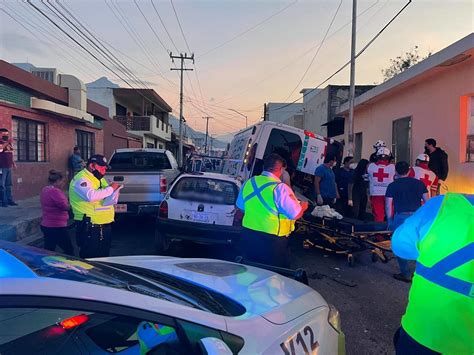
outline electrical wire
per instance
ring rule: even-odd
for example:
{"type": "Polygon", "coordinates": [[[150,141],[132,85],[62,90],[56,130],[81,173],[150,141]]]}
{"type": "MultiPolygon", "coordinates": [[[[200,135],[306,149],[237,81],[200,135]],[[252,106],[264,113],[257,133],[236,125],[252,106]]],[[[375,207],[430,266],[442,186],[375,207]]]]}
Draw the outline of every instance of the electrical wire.
{"type": "Polygon", "coordinates": [[[341,7],[343,0],[340,0],[339,4],[326,31],[321,42],[320,43],[315,53],[303,74],[298,82],[294,88],[290,93],[283,101],[287,101],[298,88],[306,76],[308,72],[313,64],[327,38],[328,34],[331,29],[334,22],[341,7]]]}
{"type": "MultiPolygon", "coordinates": [[[[412,0],[408,0],[408,1],[389,22],[385,25],[383,27],[362,49],[355,55],[355,59],[365,52],[366,49],[372,44],[399,15],[409,6],[412,0]]],[[[348,66],[352,62],[350,60],[346,63],[335,72],[313,89],[309,90],[303,95],[295,100],[280,107],[276,108],[270,111],[277,111],[289,106],[294,103],[308,95],[319,88],[322,85],[331,79],[340,72],[348,66]]],[[[320,94],[319,92],[316,96],[320,94]]]]}

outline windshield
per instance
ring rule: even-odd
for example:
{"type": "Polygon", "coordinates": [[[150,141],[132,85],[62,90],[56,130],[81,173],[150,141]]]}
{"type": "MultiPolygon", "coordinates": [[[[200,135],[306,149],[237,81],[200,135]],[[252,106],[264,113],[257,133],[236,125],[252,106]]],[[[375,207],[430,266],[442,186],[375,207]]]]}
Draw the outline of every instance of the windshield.
{"type": "Polygon", "coordinates": [[[165,153],[155,152],[117,152],[112,157],[109,165],[111,171],[155,171],[172,168],[169,160],[165,153]]]}
{"type": "Polygon", "coordinates": [[[116,264],[84,260],[71,256],[58,254],[45,250],[8,243],[8,246],[0,245],[3,249],[21,261],[39,276],[57,279],[87,283],[115,288],[156,298],[221,315],[235,316],[245,313],[245,308],[236,302],[216,292],[169,275],[141,268],[116,264]]]}
{"type": "Polygon", "coordinates": [[[212,203],[230,205],[234,205],[236,201],[239,191],[237,185],[232,182],[208,178],[202,177],[182,177],[172,189],[170,194],[173,199],[208,203],[212,203]]]}

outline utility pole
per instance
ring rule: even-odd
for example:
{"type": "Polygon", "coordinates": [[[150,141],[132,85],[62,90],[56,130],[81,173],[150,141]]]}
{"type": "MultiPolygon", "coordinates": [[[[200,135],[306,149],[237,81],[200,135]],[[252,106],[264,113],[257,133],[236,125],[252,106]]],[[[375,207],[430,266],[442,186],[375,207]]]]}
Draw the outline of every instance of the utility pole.
{"type": "Polygon", "coordinates": [[[207,116],[201,118],[206,119],[206,130],[205,147],[205,154],[207,154],[208,148],[207,150],[208,146],[207,144],[208,140],[208,129],[209,119],[211,119],[214,117],[207,116]]]}
{"type": "Polygon", "coordinates": [[[178,163],[179,167],[183,167],[183,134],[182,136],[183,130],[183,73],[185,71],[192,71],[193,69],[184,68],[184,60],[192,60],[194,65],[194,54],[192,54],[189,57],[186,52],[183,56],[182,52],[179,56],[174,56],[170,51],[170,57],[174,64],[174,59],[180,59],[181,63],[180,68],[171,68],[171,70],[180,70],[180,107],[179,130],[179,146],[178,163]]]}
{"type": "Polygon", "coordinates": [[[354,154],[354,110],[355,88],[355,63],[356,41],[356,28],[357,6],[357,0],[353,0],[352,25],[351,53],[350,78],[349,106],[349,121],[348,144],[348,154],[353,157],[354,154]]]}
{"type": "Polygon", "coordinates": [[[213,141],[214,137],[211,135],[210,137],[211,141],[210,146],[210,150],[209,152],[211,153],[208,153],[212,156],[213,145],[213,141]]]}

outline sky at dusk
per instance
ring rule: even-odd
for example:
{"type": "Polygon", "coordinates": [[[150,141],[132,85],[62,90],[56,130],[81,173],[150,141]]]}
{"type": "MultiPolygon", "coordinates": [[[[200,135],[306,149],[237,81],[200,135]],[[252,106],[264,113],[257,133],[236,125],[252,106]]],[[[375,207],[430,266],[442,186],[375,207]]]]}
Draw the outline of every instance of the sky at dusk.
{"type": "MultiPolygon", "coordinates": [[[[226,0],[203,1],[197,0],[60,0],[61,4],[66,8],[146,85],[156,90],[173,108],[173,115],[179,115],[179,72],[169,70],[173,66],[168,52],[194,52],[195,65],[188,61],[186,67],[196,69],[184,75],[185,96],[184,115],[193,129],[205,130],[205,121],[202,116],[214,116],[210,123],[210,134],[220,134],[233,132],[245,127],[245,118],[228,109],[236,110],[248,117],[249,124],[258,121],[263,116],[263,104],[267,102],[284,102],[296,100],[302,88],[315,87],[350,59],[350,48],[352,0],[301,0],[297,1],[261,0],[254,1],[226,0]],[[182,27],[182,35],[172,4],[182,27]]],[[[473,32],[474,15],[473,2],[469,0],[415,0],[357,60],[356,83],[362,85],[382,82],[381,70],[389,65],[389,60],[418,46],[420,55],[438,51],[473,32]]],[[[2,0],[0,4],[0,57],[9,62],[28,62],[39,67],[56,67],[60,72],[74,75],[87,83],[104,76],[123,87],[129,87],[69,39],[30,5],[22,1],[2,0]]],[[[357,49],[361,48],[408,2],[395,0],[358,0],[357,49]]],[[[33,4],[50,16],[60,26],[72,33],[43,3],[33,0],[33,4]]],[[[332,78],[329,84],[349,84],[349,68],[332,78]]]]}

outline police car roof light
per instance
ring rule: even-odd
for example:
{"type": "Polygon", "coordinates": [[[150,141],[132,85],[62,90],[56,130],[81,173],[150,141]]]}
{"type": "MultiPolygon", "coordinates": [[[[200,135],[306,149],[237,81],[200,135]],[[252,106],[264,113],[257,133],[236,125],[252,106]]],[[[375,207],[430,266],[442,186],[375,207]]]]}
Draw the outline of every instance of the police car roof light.
{"type": "Polygon", "coordinates": [[[60,322],[61,327],[66,330],[69,330],[77,327],[85,323],[89,320],[88,316],[84,314],[80,314],[66,319],[60,322]]]}

